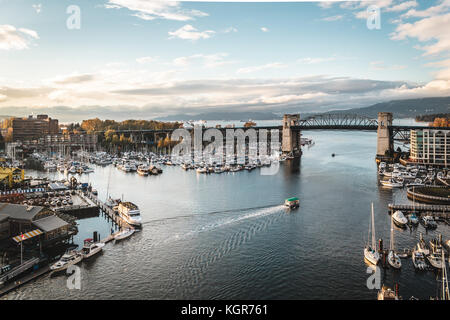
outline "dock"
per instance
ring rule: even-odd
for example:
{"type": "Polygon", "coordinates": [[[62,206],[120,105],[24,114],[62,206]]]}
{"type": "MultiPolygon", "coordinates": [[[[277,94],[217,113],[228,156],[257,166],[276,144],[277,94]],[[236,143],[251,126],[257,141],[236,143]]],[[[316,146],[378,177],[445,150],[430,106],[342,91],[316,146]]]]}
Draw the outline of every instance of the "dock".
{"type": "Polygon", "coordinates": [[[19,280],[12,282],[8,283],[0,288],[0,297],[17,288],[41,276],[49,272],[50,270],[50,266],[48,265],[43,267],[42,267],[37,270],[32,272],[33,273],[28,274],[19,280]]]}
{"type": "Polygon", "coordinates": [[[128,224],[121,216],[115,213],[113,209],[109,207],[95,195],[92,192],[88,191],[84,194],[80,191],[80,195],[88,199],[94,203],[102,212],[118,226],[121,228],[134,228],[128,224]]]}
{"type": "Polygon", "coordinates": [[[405,204],[392,204],[392,203],[388,205],[391,214],[392,213],[398,210],[408,212],[415,212],[419,213],[426,212],[426,213],[437,217],[450,218],[450,205],[433,205],[417,204],[413,205],[405,204]]]}

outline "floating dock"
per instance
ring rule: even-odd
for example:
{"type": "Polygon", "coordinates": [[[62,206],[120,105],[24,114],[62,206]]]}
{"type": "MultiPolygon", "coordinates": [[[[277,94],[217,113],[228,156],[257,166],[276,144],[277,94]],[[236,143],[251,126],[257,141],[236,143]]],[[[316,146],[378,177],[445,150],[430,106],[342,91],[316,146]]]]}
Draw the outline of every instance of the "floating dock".
{"type": "Polygon", "coordinates": [[[50,266],[48,265],[44,266],[33,272],[16,281],[10,282],[0,288],[0,297],[17,288],[41,276],[49,272],[50,270],[50,266]]]}
{"type": "Polygon", "coordinates": [[[405,204],[389,204],[388,207],[391,213],[395,212],[395,211],[399,210],[407,212],[412,212],[421,213],[423,212],[438,217],[450,218],[450,205],[431,205],[417,204],[413,205],[405,204]]]}

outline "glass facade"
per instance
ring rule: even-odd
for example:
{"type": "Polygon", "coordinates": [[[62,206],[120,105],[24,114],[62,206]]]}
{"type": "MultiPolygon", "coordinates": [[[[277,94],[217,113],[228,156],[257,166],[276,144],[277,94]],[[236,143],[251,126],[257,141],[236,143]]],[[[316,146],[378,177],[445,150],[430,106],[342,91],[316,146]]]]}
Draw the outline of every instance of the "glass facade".
{"type": "Polygon", "coordinates": [[[420,129],[422,130],[411,130],[410,135],[410,142],[411,146],[410,151],[410,160],[416,162],[420,163],[447,166],[448,156],[450,153],[450,130],[420,129]]]}

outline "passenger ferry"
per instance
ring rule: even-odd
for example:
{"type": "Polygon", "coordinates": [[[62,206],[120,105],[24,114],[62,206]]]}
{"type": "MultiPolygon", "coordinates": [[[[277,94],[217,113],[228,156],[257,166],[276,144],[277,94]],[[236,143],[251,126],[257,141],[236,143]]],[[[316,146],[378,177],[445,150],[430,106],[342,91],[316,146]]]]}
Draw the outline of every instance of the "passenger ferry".
{"type": "Polygon", "coordinates": [[[286,199],[284,204],[291,209],[294,209],[299,207],[299,199],[297,197],[294,197],[286,199]]]}
{"type": "Polygon", "coordinates": [[[140,211],[137,205],[134,204],[130,202],[121,202],[118,206],[118,212],[121,217],[128,223],[131,225],[140,226],[141,224],[141,220],[140,211]]]}

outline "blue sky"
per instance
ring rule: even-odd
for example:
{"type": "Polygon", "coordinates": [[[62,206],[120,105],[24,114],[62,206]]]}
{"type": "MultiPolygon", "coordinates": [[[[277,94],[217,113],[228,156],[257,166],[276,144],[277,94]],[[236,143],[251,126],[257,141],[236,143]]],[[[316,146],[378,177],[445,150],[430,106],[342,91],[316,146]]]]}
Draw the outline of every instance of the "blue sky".
{"type": "Polygon", "coordinates": [[[215,110],[284,112],[289,111],[308,112],[364,106],[387,100],[416,97],[450,95],[450,36],[445,34],[450,28],[450,0],[416,1],[381,0],[353,2],[238,3],[149,1],[139,0],[110,0],[58,1],[0,0],[0,113],[7,114],[44,111],[66,119],[96,116],[121,119],[128,117],[150,118],[173,113],[195,113],[215,110]],[[368,5],[375,5],[380,9],[381,29],[369,30],[366,24],[368,5]],[[80,29],[68,30],[66,8],[76,4],[80,9],[80,29]]]}

